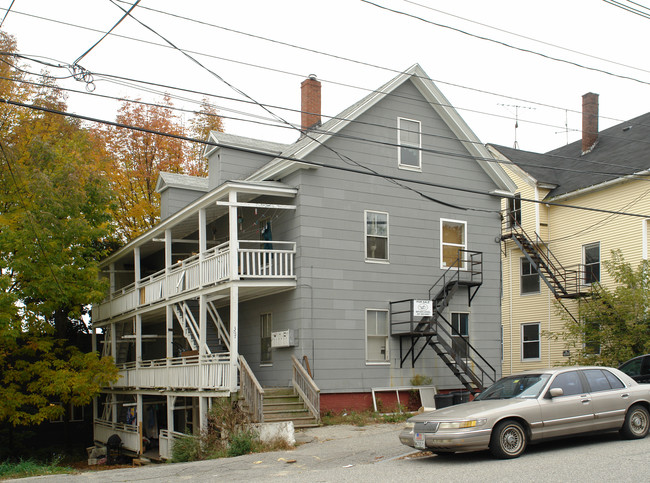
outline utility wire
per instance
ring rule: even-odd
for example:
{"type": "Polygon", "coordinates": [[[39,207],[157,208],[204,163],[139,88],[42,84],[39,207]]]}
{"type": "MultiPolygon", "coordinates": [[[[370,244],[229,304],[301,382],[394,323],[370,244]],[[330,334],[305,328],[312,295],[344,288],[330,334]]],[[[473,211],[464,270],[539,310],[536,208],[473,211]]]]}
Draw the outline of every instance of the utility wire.
{"type": "Polygon", "coordinates": [[[74,61],[72,65],[76,65],[89,53],[113,31],[131,12],[140,2],[142,0],[136,0],[130,8],[101,38],[81,55],[74,61]]]}
{"type": "Polygon", "coordinates": [[[0,28],[1,28],[8,15],[12,8],[15,2],[15,0],[12,0],[11,3],[7,9],[5,14],[0,22],[0,28]]]}
{"type": "Polygon", "coordinates": [[[650,82],[645,81],[629,76],[618,74],[594,67],[587,66],[579,63],[556,57],[529,49],[520,47],[498,40],[471,33],[461,29],[438,23],[410,13],[390,8],[373,2],[369,0],[359,0],[362,2],[398,15],[405,16],[435,26],[457,32],[467,36],[506,47],[518,51],[531,54],[550,60],[597,72],[610,76],[633,81],[650,86],[650,82]]]}
{"type": "MultiPolygon", "coordinates": [[[[208,146],[226,148],[241,152],[253,154],[260,154],[257,151],[241,147],[214,143],[208,140],[204,140],[158,131],[151,129],[109,121],[30,104],[0,98],[0,103],[70,117],[77,119],[148,133],[201,144],[208,146]]],[[[404,182],[425,186],[486,196],[504,197],[497,194],[474,189],[400,177],[373,173],[363,170],[343,166],[339,166],[281,155],[277,155],[276,158],[292,161],[306,165],[348,172],[361,175],[393,179],[404,182]]],[[[629,213],[611,210],[573,205],[543,200],[520,198],[522,201],[546,205],[555,206],[586,211],[629,216],[647,219],[650,215],[646,214],[629,213]]]]}

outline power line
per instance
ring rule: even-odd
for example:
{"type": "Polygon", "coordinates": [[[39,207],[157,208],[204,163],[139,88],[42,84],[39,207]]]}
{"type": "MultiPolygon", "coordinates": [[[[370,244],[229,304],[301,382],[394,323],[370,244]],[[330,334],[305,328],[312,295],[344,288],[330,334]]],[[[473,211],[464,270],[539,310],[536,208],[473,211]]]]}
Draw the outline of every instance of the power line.
{"type": "Polygon", "coordinates": [[[632,77],[614,73],[599,68],[587,66],[579,63],[556,57],[529,49],[520,47],[501,41],[487,37],[471,33],[461,29],[438,23],[410,13],[390,8],[373,2],[369,0],[361,0],[362,2],[398,15],[409,17],[431,25],[457,32],[467,36],[506,47],[518,51],[531,54],[550,60],[570,65],[584,69],[623,79],[629,80],[643,84],[650,85],[650,82],[645,81],[632,77]]]}
{"type": "Polygon", "coordinates": [[[7,9],[5,14],[0,22],[0,29],[4,23],[15,2],[15,0],[12,0],[11,3],[7,9]]]}
{"type": "MultiPolygon", "coordinates": [[[[202,140],[193,138],[120,123],[99,119],[40,106],[27,104],[21,102],[0,98],[0,103],[36,110],[53,114],[66,116],[82,120],[148,133],[201,144],[214,147],[223,147],[237,151],[253,154],[259,154],[257,151],[241,147],[214,143],[208,140],[202,140]]],[[[312,166],[349,172],[361,175],[392,179],[404,182],[425,186],[486,196],[492,196],[503,197],[496,194],[475,189],[453,186],[414,179],[372,173],[344,166],[337,166],[310,160],[300,159],[293,157],[281,155],[274,156],[278,158],[312,166]]],[[[636,217],[647,219],[648,214],[629,213],[611,210],[564,204],[550,201],[521,198],[521,201],[580,210],[636,217]]]]}

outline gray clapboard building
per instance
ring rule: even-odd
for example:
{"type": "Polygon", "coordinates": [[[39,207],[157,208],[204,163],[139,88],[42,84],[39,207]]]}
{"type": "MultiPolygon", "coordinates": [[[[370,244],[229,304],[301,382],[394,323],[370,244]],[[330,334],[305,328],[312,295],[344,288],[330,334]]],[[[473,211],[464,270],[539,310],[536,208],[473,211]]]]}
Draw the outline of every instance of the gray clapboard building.
{"type": "MultiPolygon", "coordinates": [[[[500,314],[500,195],[514,190],[514,185],[420,66],[415,65],[333,118],[321,124],[320,83],[314,76],[302,82],[302,125],[300,138],[294,144],[280,144],[215,132],[210,134],[208,178],[162,173],[156,186],[161,196],[161,223],[103,261],[112,286],[106,301],[93,309],[93,327],[105,331],[104,353],[114,356],[122,378],[104,391],[96,406],[95,439],[101,441],[116,433],[133,451],[143,451],[143,436],[165,456],[175,433],[202,427],[213,399],[237,393],[257,420],[272,421],[277,397],[270,387],[288,387],[298,399],[296,405],[317,421],[320,411],[368,408],[374,388],[407,387],[415,375],[431,377],[436,389],[480,389],[500,375],[501,349],[500,314]]],[[[298,411],[284,408],[275,412],[300,423],[298,411]]]]}

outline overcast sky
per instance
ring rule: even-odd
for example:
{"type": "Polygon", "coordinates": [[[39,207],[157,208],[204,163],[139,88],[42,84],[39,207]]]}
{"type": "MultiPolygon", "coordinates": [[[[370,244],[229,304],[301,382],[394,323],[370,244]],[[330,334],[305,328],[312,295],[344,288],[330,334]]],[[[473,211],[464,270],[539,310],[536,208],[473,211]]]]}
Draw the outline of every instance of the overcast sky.
{"type": "MultiPolygon", "coordinates": [[[[515,114],[518,110],[517,142],[521,149],[544,152],[579,138],[581,97],[587,91],[600,94],[601,129],[650,111],[649,20],[600,0],[547,0],[541,3],[518,0],[372,0],[376,5],[359,0],[227,0],[200,1],[142,0],[132,13],[142,24],[128,17],[77,63],[93,73],[95,94],[155,100],[161,95],[107,81],[100,73],[198,91],[194,94],[166,91],[196,101],[202,93],[243,100],[245,95],[261,103],[278,107],[272,110],[287,121],[299,124],[299,113],[280,109],[300,110],[300,81],[314,73],[323,82],[322,109],[324,115],[335,115],[414,63],[419,63],[465,119],[482,142],[513,146],[515,139],[515,114]],[[188,53],[205,67],[170,47],[152,30],[188,53]],[[410,14],[404,15],[375,5],[410,14]]],[[[111,0],[0,0],[0,16],[13,4],[1,28],[16,37],[20,52],[59,64],[72,64],[124,15],[111,0]]],[[[268,113],[253,104],[213,96],[212,101],[224,116],[251,119],[254,123],[225,119],[225,129],[229,133],[288,143],[298,138],[295,131],[278,127],[264,127],[259,123],[272,122],[268,113]]],[[[113,121],[119,103],[70,92],[69,111],[113,121]]],[[[86,84],[66,78],[59,85],[83,91],[86,84]]],[[[189,100],[173,99],[176,106],[197,109],[189,100]]],[[[69,76],[67,68],[49,68],[53,75],[69,76]]],[[[649,13],[637,4],[621,0],[625,4],[649,13]]],[[[43,67],[31,62],[34,71],[43,67]]],[[[126,9],[133,2],[121,2],[126,9]]]]}

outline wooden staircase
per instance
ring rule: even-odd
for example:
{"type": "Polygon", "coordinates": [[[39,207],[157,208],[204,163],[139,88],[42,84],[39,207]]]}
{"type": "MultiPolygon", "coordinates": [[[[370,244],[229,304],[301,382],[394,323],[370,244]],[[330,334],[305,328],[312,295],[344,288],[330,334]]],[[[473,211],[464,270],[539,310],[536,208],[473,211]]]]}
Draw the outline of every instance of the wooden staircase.
{"type": "Polygon", "coordinates": [[[311,413],[298,393],[292,387],[264,387],[263,412],[263,419],[265,423],[272,422],[277,422],[292,421],[295,428],[318,427],[319,423],[311,413]]]}

